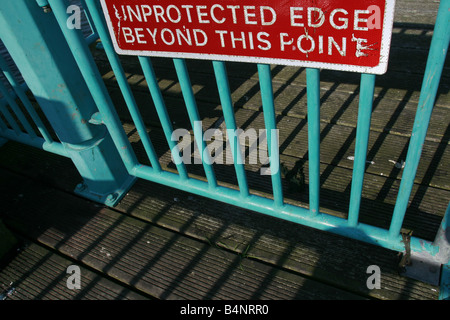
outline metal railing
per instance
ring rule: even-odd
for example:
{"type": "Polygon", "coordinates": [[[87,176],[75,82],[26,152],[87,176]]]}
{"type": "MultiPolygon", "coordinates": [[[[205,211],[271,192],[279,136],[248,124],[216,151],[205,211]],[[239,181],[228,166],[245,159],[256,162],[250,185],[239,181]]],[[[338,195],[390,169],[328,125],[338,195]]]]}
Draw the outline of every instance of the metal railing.
{"type": "MultiPolygon", "coordinates": [[[[73,135],[66,139],[54,125],[54,109],[40,103],[62,143],[53,140],[27,99],[23,90],[10,75],[1,59],[0,66],[32,118],[42,137],[38,137],[2,86],[0,88],[25,131],[24,132],[2,104],[0,110],[9,123],[0,122],[0,136],[39,147],[71,158],[86,181],[76,189],[80,194],[110,205],[115,205],[131,186],[136,178],[147,180],[317,229],[331,232],[400,252],[406,250],[401,230],[427,131],[450,39],[450,0],[442,0],[439,9],[405,166],[400,188],[389,228],[385,229],[360,222],[359,216],[365,170],[375,84],[375,75],[361,74],[354,166],[352,175],[350,205],[347,219],[320,212],[320,70],[310,68],[306,70],[307,84],[308,151],[309,171],[309,208],[286,203],[284,198],[280,170],[275,169],[279,164],[279,149],[275,139],[268,138],[270,165],[275,173],[271,175],[273,199],[250,193],[241,153],[232,147],[238,189],[229,188],[218,184],[213,167],[207,159],[203,159],[206,181],[190,177],[180,155],[178,145],[172,139],[173,129],[150,58],[139,56],[139,62],[175,163],[178,173],[163,170],[120,61],[115,51],[98,1],[86,0],[84,4],[102,44],[149,161],[150,166],[138,161],[116,112],[113,103],[84,38],[80,30],[66,28],[68,2],[59,0],[48,0],[60,32],[79,70],[76,76],[83,80],[96,107],[82,117],[89,123],[76,135],[85,135],[84,130],[93,130],[87,138],[74,139],[73,135]],[[77,153],[103,145],[104,134],[111,136],[111,143],[102,149],[104,163],[98,164],[77,153]],[[89,164],[103,167],[114,166],[119,162],[123,167],[119,171],[103,176],[84,169],[89,164]],[[98,128],[107,127],[107,134],[98,128]],[[104,183],[99,187],[99,180],[104,183]]],[[[431,241],[411,236],[410,241],[411,252],[448,267],[450,257],[448,215],[447,211],[435,240],[431,241]]],[[[173,59],[174,65],[198,148],[202,154],[207,147],[202,138],[203,132],[193,125],[200,119],[185,61],[181,59],[173,59]]],[[[226,128],[236,131],[237,127],[225,63],[220,61],[212,61],[226,128]]],[[[260,86],[265,127],[267,131],[276,129],[275,109],[270,65],[258,64],[257,68],[260,86]]],[[[8,30],[0,33],[12,56],[19,45],[13,43],[14,37],[8,30]]],[[[18,66],[26,71],[27,57],[15,57],[18,66]]],[[[20,0],[17,5],[34,12],[30,4],[20,0]]],[[[28,83],[35,96],[45,89],[32,87],[33,83],[28,83]]],[[[16,27],[4,16],[0,23],[16,27]]],[[[239,145],[235,135],[230,142],[234,146],[239,145]]],[[[42,15],[35,13],[34,20],[42,19],[42,15]]],[[[0,11],[9,12],[6,4],[0,11]]]]}

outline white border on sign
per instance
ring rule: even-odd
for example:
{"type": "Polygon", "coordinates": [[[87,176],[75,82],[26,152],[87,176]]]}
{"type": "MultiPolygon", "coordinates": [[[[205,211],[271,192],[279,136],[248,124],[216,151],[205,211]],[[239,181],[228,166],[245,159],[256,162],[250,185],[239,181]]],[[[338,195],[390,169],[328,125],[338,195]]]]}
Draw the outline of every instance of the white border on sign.
{"type": "Polygon", "coordinates": [[[116,53],[124,55],[157,57],[178,58],[209,60],[229,61],[234,62],[243,62],[281,65],[323,69],[382,75],[387,71],[394,18],[395,0],[385,0],[385,11],[383,25],[382,40],[380,52],[380,60],[378,65],[374,67],[368,67],[360,66],[298,60],[275,58],[264,58],[243,56],[191,53],[158,51],[124,50],[119,47],[116,40],[113,27],[105,0],[100,0],[108,27],[109,31],[116,53]]]}

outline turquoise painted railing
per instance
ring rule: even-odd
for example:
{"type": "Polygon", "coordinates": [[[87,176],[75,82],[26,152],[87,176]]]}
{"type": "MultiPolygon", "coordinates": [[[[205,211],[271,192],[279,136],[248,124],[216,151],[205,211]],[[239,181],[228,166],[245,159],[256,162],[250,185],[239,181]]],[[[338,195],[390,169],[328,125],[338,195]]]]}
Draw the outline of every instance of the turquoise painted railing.
{"type": "MultiPolygon", "coordinates": [[[[400,252],[405,250],[401,230],[431,116],[450,39],[450,0],[441,1],[430,50],[404,171],[390,226],[385,229],[362,223],[359,218],[374,95],[375,75],[361,74],[355,153],[348,220],[320,212],[320,70],[307,68],[307,101],[309,180],[309,208],[293,205],[285,202],[282,187],[277,139],[268,136],[268,148],[270,160],[273,200],[250,193],[241,153],[237,151],[238,139],[236,135],[230,140],[238,186],[238,190],[219,185],[213,168],[208,159],[202,158],[207,181],[190,178],[181,157],[178,146],[172,139],[173,128],[149,57],[138,57],[178,173],[163,170],[118,57],[114,50],[99,3],[94,0],[83,1],[95,30],[101,41],[150,163],[146,166],[138,161],[124,130],[86,42],[80,30],[66,28],[68,2],[60,0],[41,0],[38,6],[34,1],[17,0],[2,4],[0,11],[0,36],[60,141],[55,141],[29,102],[22,86],[18,84],[5,62],[1,58],[0,66],[15,93],[11,94],[2,83],[0,89],[5,99],[0,100],[0,110],[6,122],[0,118],[0,137],[24,143],[71,158],[84,180],[76,189],[79,194],[111,206],[115,205],[138,178],[147,180],[321,230],[331,232],[400,252]],[[33,121],[31,125],[15,103],[16,96],[20,99],[33,121]],[[44,53],[33,51],[32,46],[38,42],[46,46],[44,53]],[[51,7],[51,13],[42,11],[42,7],[51,7]],[[23,23],[17,23],[19,15],[23,23]],[[79,69],[66,67],[76,65],[79,69]],[[56,94],[54,88],[61,88],[56,94]],[[14,115],[9,112],[8,104],[14,115]]],[[[435,240],[430,241],[411,236],[410,251],[442,265],[442,279],[441,298],[448,298],[450,249],[448,235],[449,231],[447,210],[435,240]]],[[[202,137],[202,129],[195,125],[200,119],[185,62],[182,58],[173,60],[197,146],[202,154],[206,147],[202,137]]],[[[266,132],[277,128],[270,65],[257,64],[266,132]]],[[[237,129],[225,63],[220,61],[212,61],[226,128],[233,130],[237,129]]]]}

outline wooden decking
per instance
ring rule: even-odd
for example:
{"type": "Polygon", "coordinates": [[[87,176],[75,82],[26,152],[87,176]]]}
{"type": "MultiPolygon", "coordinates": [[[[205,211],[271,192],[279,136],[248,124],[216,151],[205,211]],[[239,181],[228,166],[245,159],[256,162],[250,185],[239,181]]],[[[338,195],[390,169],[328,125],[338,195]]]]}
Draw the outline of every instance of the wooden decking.
{"type": "MultiPolygon", "coordinates": [[[[395,252],[293,224],[145,181],[139,180],[116,208],[107,208],[76,196],[72,190],[82,180],[70,160],[9,141],[0,150],[0,217],[21,241],[20,249],[2,264],[0,271],[0,292],[8,299],[274,299],[284,300],[305,299],[437,299],[440,288],[398,275],[399,256],[395,252]],[[70,265],[81,266],[81,290],[68,290],[66,268],[70,265]],[[381,268],[381,289],[368,289],[366,281],[370,264],[381,268]]],[[[361,210],[361,222],[388,228],[399,185],[418,100],[438,2],[398,1],[388,73],[377,78],[374,108],[361,210]]],[[[321,71],[321,211],[345,217],[348,207],[356,130],[359,83],[358,74],[321,71]]],[[[445,68],[404,225],[416,236],[432,241],[450,199],[450,151],[448,147],[450,132],[450,110],[448,63],[445,68]]],[[[301,68],[272,66],[277,125],[280,130],[281,160],[288,168],[303,167],[307,186],[300,192],[291,191],[284,180],[287,202],[308,206],[308,163],[305,71],[301,68]]],[[[250,64],[226,63],[238,126],[244,129],[264,129],[256,66],[250,64]]],[[[123,57],[123,65],[162,164],[166,170],[175,170],[141,70],[135,58],[123,57]]],[[[219,98],[211,64],[204,61],[187,61],[193,87],[204,128],[224,128],[219,98]]],[[[152,59],[167,107],[175,128],[190,128],[180,88],[171,59],[152,59]]],[[[93,46],[92,51],[137,155],[143,163],[148,162],[103,51],[93,46]]],[[[259,175],[259,165],[246,165],[251,192],[271,196],[270,178],[259,175]]],[[[215,165],[216,173],[221,184],[236,185],[233,165],[215,165]]],[[[192,176],[203,177],[202,165],[187,166],[192,176]]]]}

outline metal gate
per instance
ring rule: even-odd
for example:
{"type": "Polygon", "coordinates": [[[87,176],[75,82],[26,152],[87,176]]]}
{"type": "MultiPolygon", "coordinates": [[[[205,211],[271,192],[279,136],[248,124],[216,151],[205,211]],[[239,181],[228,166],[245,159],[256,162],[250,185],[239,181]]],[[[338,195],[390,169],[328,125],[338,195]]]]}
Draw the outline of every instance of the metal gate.
{"type": "MultiPolygon", "coordinates": [[[[25,80],[22,84],[13,73],[4,57],[0,57],[0,66],[9,85],[0,82],[2,97],[0,101],[0,137],[31,145],[72,159],[84,180],[75,189],[78,194],[113,207],[125,195],[136,179],[140,178],[317,229],[331,232],[400,252],[411,251],[411,255],[441,267],[441,298],[449,297],[449,269],[450,247],[449,206],[434,242],[411,236],[406,242],[401,230],[432,112],[450,38],[450,0],[441,0],[431,46],[400,188],[389,228],[385,229],[359,222],[359,217],[376,75],[361,74],[356,142],[349,211],[347,220],[319,211],[320,196],[320,69],[306,69],[307,83],[307,99],[309,179],[309,207],[293,205],[284,201],[278,146],[276,136],[267,135],[273,197],[264,197],[250,192],[239,146],[238,135],[231,135],[230,141],[238,188],[231,188],[219,185],[207,152],[202,130],[196,124],[200,119],[185,60],[173,59],[196,144],[202,155],[206,181],[190,177],[182,160],[177,142],[172,139],[173,128],[149,57],[138,57],[178,173],[163,170],[118,57],[113,46],[99,2],[94,0],[81,1],[94,31],[95,38],[98,34],[148,158],[150,165],[139,162],[125,132],[88,46],[93,37],[87,39],[78,28],[67,28],[69,2],[60,0],[16,0],[3,3],[0,9],[0,36],[25,80]],[[29,87],[46,118],[42,120],[25,93],[29,87]]],[[[237,127],[225,63],[220,61],[212,61],[225,122],[227,128],[236,133],[237,127]]],[[[269,132],[276,129],[275,110],[270,65],[257,64],[265,128],[269,132]]]]}

